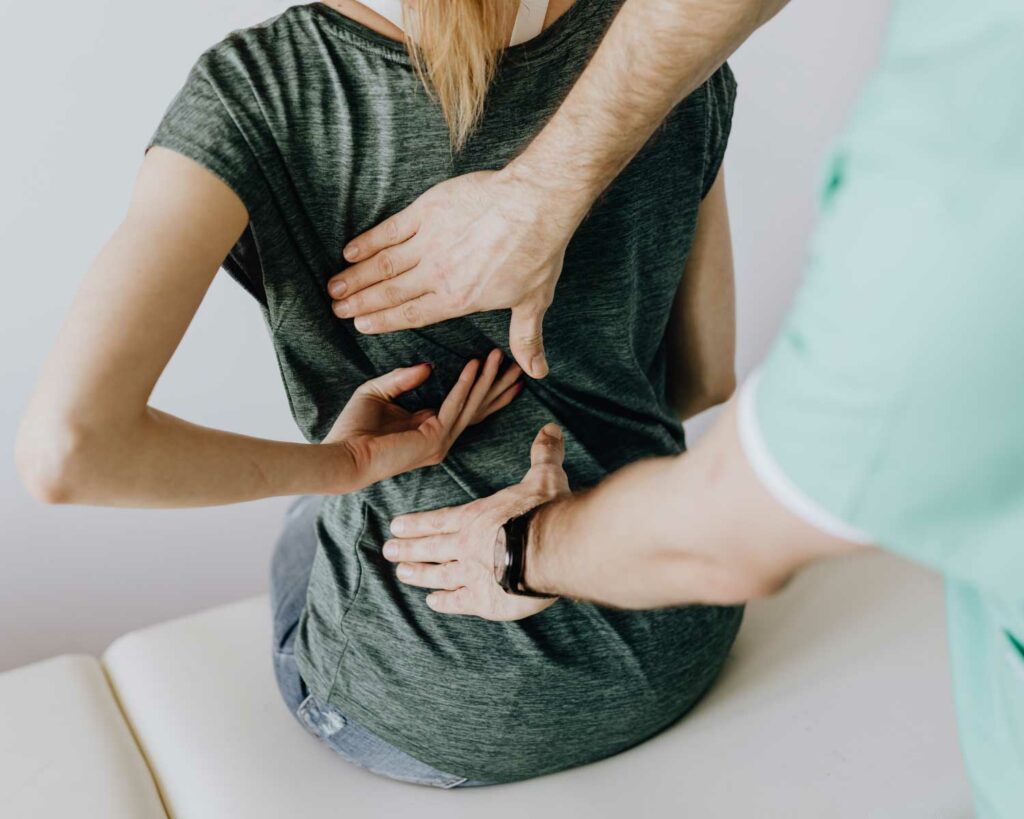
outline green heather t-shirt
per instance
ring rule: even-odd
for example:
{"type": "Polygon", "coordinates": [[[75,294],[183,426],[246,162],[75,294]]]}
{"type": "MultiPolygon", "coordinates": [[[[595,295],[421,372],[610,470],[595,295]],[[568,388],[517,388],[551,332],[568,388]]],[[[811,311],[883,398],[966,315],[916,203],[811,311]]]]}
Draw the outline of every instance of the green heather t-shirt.
{"type": "MultiPolygon", "coordinates": [[[[692,607],[635,614],[562,600],[538,616],[510,624],[441,615],[424,605],[426,591],[401,584],[380,552],[392,516],[469,501],[519,481],[528,467],[530,442],[542,424],[556,420],[566,431],[566,471],[577,489],[638,458],[680,452],[684,433],[666,398],[664,333],[694,233],[699,204],[717,175],[727,140],[736,86],[726,67],[679,106],[597,203],[568,248],[563,273],[544,327],[551,375],[531,383],[511,406],[464,434],[443,464],[395,477],[355,494],[325,499],[318,523],[319,546],[295,649],[301,673],[312,693],[408,753],[446,772],[487,781],[511,781],[597,760],[644,740],[685,713],[718,674],[739,625],[739,609],[692,607]]],[[[295,420],[309,441],[320,441],[360,382],[400,366],[428,360],[435,366],[430,380],[403,402],[410,408],[438,405],[467,359],[507,345],[509,313],[498,310],[394,335],[364,336],[333,315],[325,282],[344,266],[340,251],[347,241],[405,206],[434,183],[466,172],[503,167],[536,134],[569,91],[622,0],[580,0],[540,37],[506,51],[481,124],[464,149],[453,156],[441,111],[422,88],[404,48],[318,3],[293,7],[263,24],[233,33],[201,55],[151,140],[202,163],[234,189],[249,211],[250,224],[224,265],[262,304],[295,420]]]]}

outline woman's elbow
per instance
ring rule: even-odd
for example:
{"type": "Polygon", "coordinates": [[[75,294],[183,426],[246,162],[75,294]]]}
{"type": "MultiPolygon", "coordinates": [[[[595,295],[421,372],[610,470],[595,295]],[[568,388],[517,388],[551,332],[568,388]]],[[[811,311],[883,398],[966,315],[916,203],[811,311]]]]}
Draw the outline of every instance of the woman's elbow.
{"type": "Polygon", "coordinates": [[[726,403],[735,393],[737,386],[737,378],[734,370],[730,368],[721,372],[706,380],[702,387],[702,392],[707,403],[707,408],[726,403]]]}
{"type": "Polygon", "coordinates": [[[686,418],[690,418],[698,414],[728,401],[734,393],[737,387],[737,382],[734,370],[725,370],[713,375],[707,374],[688,385],[683,394],[679,395],[676,402],[676,409],[686,418]]]}
{"type": "Polygon", "coordinates": [[[87,458],[89,433],[73,423],[59,419],[26,418],[19,429],[15,449],[16,468],[25,487],[34,498],[46,504],[64,504],[75,503],[81,491],[81,476],[88,473],[82,464],[87,458]]]}

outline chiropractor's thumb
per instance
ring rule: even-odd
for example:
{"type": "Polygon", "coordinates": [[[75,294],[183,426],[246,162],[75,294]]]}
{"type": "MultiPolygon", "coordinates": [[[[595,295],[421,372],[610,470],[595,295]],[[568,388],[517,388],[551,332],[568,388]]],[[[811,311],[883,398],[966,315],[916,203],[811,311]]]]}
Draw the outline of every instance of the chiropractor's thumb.
{"type": "Polygon", "coordinates": [[[538,503],[545,502],[569,491],[568,479],[563,467],[565,450],[563,433],[559,425],[551,423],[542,428],[535,438],[531,450],[531,466],[526,481],[539,496],[533,500],[538,503]]]}
{"type": "Polygon", "coordinates": [[[564,459],[564,436],[562,430],[557,424],[551,423],[542,428],[535,438],[531,450],[531,466],[552,465],[561,466],[564,459]]]}
{"type": "Polygon", "coordinates": [[[509,336],[510,349],[514,358],[526,374],[535,379],[545,378],[549,370],[544,350],[543,337],[543,320],[547,305],[527,303],[512,308],[509,336]]]}

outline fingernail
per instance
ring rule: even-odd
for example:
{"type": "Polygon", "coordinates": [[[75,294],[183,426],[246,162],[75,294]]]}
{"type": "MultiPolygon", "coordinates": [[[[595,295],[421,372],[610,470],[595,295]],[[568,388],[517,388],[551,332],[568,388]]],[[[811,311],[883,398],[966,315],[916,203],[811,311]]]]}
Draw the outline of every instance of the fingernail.
{"type": "Polygon", "coordinates": [[[366,317],[362,316],[355,319],[355,328],[361,332],[368,332],[372,327],[372,321],[366,317]]]}
{"type": "Polygon", "coordinates": [[[547,375],[548,370],[545,358],[543,355],[536,355],[531,359],[530,366],[531,376],[535,378],[542,378],[547,375]]]}
{"type": "Polygon", "coordinates": [[[412,568],[405,564],[400,564],[397,569],[397,575],[401,578],[405,579],[409,578],[412,574],[412,568]]]}
{"type": "Polygon", "coordinates": [[[358,258],[359,254],[359,249],[357,245],[352,244],[345,248],[343,254],[346,260],[353,261],[358,258]]]}
{"type": "Polygon", "coordinates": [[[386,542],[383,549],[384,556],[389,559],[394,559],[398,557],[398,545],[392,542],[386,542]]]}
{"type": "Polygon", "coordinates": [[[342,296],[347,288],[347,283],[343,280],[338,280],[331,283],[329,287],[329,294],[336,299],[342,296]]]}
{"type": "Polygon", "coordinates": [[[549,436],[559,440],[563,438],[563,432],[561,428],[557,425],[550,425],[546,431],[549,436]]]}
{"type": "Polygon", "coordinates": [[[399,535],[403,533],[405,529],[405,522],[400,518],[392,521],[390,527],[390,531],[394,534],[399,535]]]}
{"type": "Polygon", "coordinates": [[[347,301],[340,301],[335,303],[334,308],[336,315],[343,317],[349,317],[351,310],[351,304],[347,301]]]}

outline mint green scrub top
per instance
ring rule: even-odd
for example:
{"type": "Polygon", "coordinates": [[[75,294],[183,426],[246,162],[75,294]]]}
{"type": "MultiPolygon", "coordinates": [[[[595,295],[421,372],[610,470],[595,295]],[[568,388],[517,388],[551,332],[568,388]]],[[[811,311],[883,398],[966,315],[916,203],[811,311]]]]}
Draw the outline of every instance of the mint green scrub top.
{"type": "Polygon", "coordinates": [[[1024,0],[896,0],[885,54],[830,162],[824,185],[822,215],[804,281],[766,362],[744,387],[740,405],[740,434],[750,463],[781,502],[825,531],[882,547],[943,572],[947,580],[950,640],[961,740],[979,817],[1024,818],[1024,0]]]}

